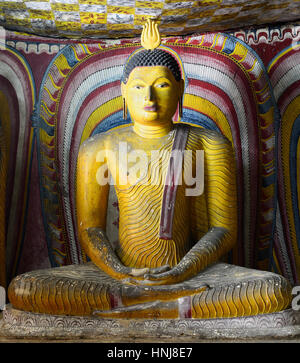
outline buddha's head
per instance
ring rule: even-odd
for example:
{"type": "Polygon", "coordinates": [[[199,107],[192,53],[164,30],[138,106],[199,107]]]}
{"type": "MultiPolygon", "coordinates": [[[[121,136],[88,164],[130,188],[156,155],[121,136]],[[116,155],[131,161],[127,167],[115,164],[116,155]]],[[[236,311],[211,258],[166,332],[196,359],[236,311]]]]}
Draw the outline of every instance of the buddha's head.
{"type": "Polygon", "coordinates": [[[140,50],[129,58],[124,68],[122,83],[122,94],[124,102],[124,108],[129,110],[133,122],[145,125],[153,126],[172,122],[172,118],[176,111],[179,103],[181,105],[184,88],[184,81],[183,81],[180,67],[175,57],[170,53],[163,49],[157,47],[160,43],[160,39],[158,31],[155,34],[155,25],[150,20],[142,33],[142,44],[146,49],[140,50]],[[152,26],[152,36],[145,36],[145,30],[149,30],[152,26]],[[158,33],[159,40],[153,45],[155,37],[158,33]],[[150,48],[156,45],[154,49],[150,48]]]}

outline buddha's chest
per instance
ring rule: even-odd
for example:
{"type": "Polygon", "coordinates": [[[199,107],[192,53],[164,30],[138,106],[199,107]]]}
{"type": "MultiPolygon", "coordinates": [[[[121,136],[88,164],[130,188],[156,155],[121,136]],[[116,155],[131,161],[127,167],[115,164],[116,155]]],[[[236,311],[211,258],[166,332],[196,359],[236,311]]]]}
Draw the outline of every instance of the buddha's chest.
{"type": "Polygon", "coordinates": [[[164,186],[172,151],[172,144],[171,142],[161,145],[155,143],[143,145],[135,143],[125,142],[119,142],[112,151],[109,151],[107,161],[108,168],[117,191],[118,192],[128,194],[134,193],[139,189],[144,187],[150,195],[155,190],[164,186]]]}

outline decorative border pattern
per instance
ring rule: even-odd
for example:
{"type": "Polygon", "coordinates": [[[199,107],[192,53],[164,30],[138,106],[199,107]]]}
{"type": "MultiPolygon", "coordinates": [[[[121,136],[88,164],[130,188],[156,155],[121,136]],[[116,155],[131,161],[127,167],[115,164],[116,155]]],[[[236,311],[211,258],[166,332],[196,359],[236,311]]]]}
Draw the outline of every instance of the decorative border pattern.
{"type": "Polygon", "coordinates": [[[288,26],[284,25],[275,28],[270,26],[270,27],[261,28],[254,30],[239,30],[232,33],[232,35],[243,41],[249,45],[249,46],[253,46],[261,44],[270,44],[278,42],[283,42],[287,40],[291,40],[295,41],[299,40],[300,36],[300,25],[288,26]]]}
{"type": "Polygon", "coordinates": [[[52,316],[48,315],[24,312],[8,307],[3,313],[3,325],[1,329],[5,336],[13,335],[14,336],[26,337],[39,336],[48,337],[53,336],[58,337],[75,337],[122,336],[139,338],[142,337],[155,337],[160,336],[206,338],[228,338],[271,337],[275,338],[278,337],[299,336],[300,332],[300,313],[292,310],[285,310],[277,313],[237,318],[209,319],[168,319],[162,320],[158,319],[154,320],[115,319],[103,319],[88,317],[52,316]]]}

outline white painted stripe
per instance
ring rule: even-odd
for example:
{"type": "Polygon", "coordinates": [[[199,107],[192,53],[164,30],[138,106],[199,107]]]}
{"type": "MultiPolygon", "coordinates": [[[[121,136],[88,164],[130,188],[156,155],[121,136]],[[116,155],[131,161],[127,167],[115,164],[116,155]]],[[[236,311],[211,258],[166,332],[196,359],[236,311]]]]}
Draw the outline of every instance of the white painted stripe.
{"type": "Polygon", "coordinates": [[[290,85],[294,83],[300,79],[300,64],[298,64],[294,66],[294,67],[290,69],[282,76],[274,87],[274,95],[277,102],[278,100],[282,94],[290,85]]]}
{"type": "Polygon", "coordinates": [[[263,71],[263,70],[259,62],[257,61],[256,61],[253,68],[253,69],[248,73],[255,77],[255,79],[259,79],[260,76],[263,71]]]}

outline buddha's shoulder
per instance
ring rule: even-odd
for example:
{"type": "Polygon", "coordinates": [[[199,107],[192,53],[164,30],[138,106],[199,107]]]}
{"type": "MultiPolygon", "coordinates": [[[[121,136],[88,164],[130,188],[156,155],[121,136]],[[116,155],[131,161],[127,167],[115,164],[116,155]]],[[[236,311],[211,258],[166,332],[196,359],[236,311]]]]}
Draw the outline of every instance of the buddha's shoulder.
{"type": "Polygon", "coordinates": [[[80,148],[80,152],[95,152],[100,150],[98,149],[107,149],[107,148],[117,144],[119,142],[126,139],[132,132],[132,126],[128,126],[122,127],[109,130],[92,136],[87,139],[81,144],[80,148]]]}
{"type": "Polygon", "coordinates": [[[193,140],[202,144],[204,143],[214,145],[231,145],[230,141],[223,135],[219,132],[214,130],[207,129],[202,127],[198,127],[189,125],[189,138],[193,140]]]}

